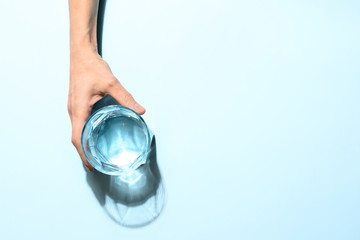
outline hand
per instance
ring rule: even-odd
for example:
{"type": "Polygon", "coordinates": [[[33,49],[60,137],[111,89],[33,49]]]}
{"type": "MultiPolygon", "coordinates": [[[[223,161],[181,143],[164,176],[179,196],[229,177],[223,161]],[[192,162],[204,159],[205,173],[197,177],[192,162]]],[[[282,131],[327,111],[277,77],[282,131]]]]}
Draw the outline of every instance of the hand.
{"type": "Polygon", "coordinates": [[[72,142],[89,172],[95,170],[88,162],[82,150],[81,143],[81,136],[84,125],[91,113],[92,108],[95,103],[107,94],[111,95],[113,97],[122,105],[132,109],[141,115],[145,113],[145,109],[135,101],[131,94],[127,91],[113,75],[108,65],[97,52],[91,51],[89,52],[71,53],[70,79],[70,83],[68,99],[68,111],[71,119],[72,127],[72,142]]]}

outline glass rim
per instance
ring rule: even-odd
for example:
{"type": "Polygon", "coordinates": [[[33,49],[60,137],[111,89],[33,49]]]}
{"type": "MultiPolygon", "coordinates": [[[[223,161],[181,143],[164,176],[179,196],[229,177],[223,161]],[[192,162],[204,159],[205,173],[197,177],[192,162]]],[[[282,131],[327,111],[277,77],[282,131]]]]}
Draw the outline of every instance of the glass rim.
{"type": "MultiPolygon", "coordinates": [[[[138,113],[131,109],[127,107],[120,105],[108,105],[99,109],[92,113],[85,123],[81,135],[81,147],[86,159],[93,167],[99,171],[109,175],[120,175],[128,173],[136,169],[147,161],[146,156],[150,148],[151,140],[150,131],[147,125],[142,117],[138,113]],[[85,131],[90,128],[94,129],[93,125],[92,127],[88,125],[98,120],[98,117],[95,121],[94,118],[97,116],[101,117],[101,115],[111,112],[117,112],[121,111],[126,112],[131,115],[129,117],[134,118],[140,122],[144,130],[144,134],[146,139],[144,148],[140,155],[126,168],[122,169],[117,166],[113,164],[103,163],[101,160],[97,159],[96,160],[97,156],[88,156],[87,152],[84,147],[86,141],[84,134],[85,131]],[[107,167],[112,169],[112,171],[105,170],[105,164],[107,167]]],[[[109,118],[104,118],[96,124],[96,126],[102,122],[109,118]]],[[[89,139],[91,134],[86,138],[89,139]]]]}

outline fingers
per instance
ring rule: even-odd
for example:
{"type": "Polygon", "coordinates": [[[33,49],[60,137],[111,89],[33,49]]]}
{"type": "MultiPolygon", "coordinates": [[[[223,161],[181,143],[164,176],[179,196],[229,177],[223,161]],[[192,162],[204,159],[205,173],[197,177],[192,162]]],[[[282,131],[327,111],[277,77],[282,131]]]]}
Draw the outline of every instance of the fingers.
{"type": "Polygon", "coordinates": [[[138,103],[135,100],[129,92],[118,82],[115,86],[111,87],[108,92],[118,103],[135,111],[139,114],[141,115],[145,113],[145,108],[143,107],[138,103]]]}
{"type": "Polygon", "coordinates": [[[81,143],[79,147],[79,145],[75,146],[81,159],[85,165],[86,169],[90,172],[92,172],[94,169],[94,167],[87,161],[85,156],[82,150],[81,143]]]}
{"type": "Polygon", "coordinates": [[[79,155],[81,159],[85,165],[88,170],[89,171],[93,171],[94,169],[92,165],[88,162],[82,150],[81,141],[81,136],[84,125],[86,121],[87,117],[88,114],[84,113],[82,114],[84,115],[77,116],[73,116],[72,119],[72,142],[78,152],[79,155]]]}

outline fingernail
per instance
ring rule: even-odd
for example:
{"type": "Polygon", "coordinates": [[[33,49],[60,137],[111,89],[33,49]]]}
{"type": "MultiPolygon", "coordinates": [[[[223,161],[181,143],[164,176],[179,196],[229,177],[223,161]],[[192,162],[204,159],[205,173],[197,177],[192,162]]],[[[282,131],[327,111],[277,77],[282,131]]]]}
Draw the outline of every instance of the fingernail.
{"type": "Polygon", "coordinates": [[[135,111],[140,112],[140,113],[144,111],[145,111],[144,106],[143,108],[140,104],[136,103],[135,102],[134,107],[135,111]]]}

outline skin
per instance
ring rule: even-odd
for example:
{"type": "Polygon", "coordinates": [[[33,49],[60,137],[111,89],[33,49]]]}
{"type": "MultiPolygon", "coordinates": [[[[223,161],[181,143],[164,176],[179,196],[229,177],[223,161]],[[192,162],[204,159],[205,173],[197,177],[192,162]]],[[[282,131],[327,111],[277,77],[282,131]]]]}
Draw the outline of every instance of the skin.
{"type": "Polygon", "coordinates": [[[68,112],[71,120],[72,128],[72,142],[78,152],[81,159],[89,171],[95,170],[88,162],[82,150],[81,143],[81,136],[82,130],[86,121],[90,116],[93,105],[104,96],[108,94],[113,97],[122,105],[132,109],[141,115],[145,113],[144,107],[137,103],[130,93],[123,87],[117,78],[113,75],[109,66],[101,57],[98,53],[97,46],[96,29],[98,8],[99,0],[69,0],[70,24],[70,79],[68,99],[68,112]]]}

